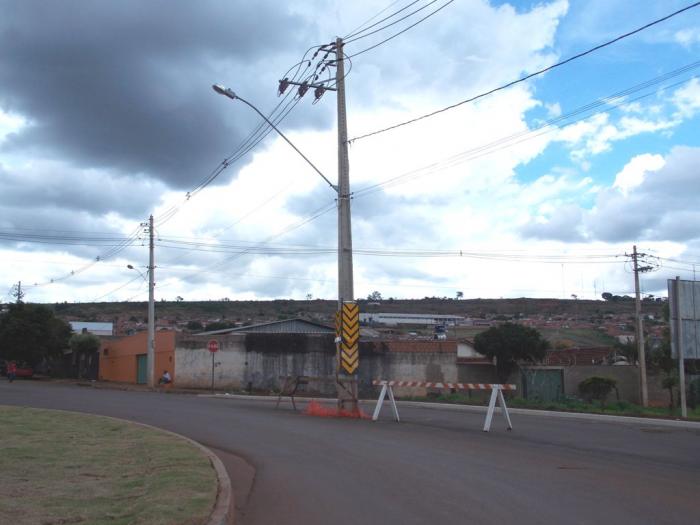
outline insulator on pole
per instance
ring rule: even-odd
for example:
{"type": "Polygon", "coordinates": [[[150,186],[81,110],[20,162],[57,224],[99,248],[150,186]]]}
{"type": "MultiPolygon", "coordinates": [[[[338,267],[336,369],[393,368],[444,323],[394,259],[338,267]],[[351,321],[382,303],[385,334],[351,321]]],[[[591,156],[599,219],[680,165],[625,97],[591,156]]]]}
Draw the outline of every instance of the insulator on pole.
{"type": "Polygon", "coordinates": [[[285,92],[289,85],[289,79],[285,77],[284,79],[279,81],[279,83],[278,96],[282,95],[285,92]]]}
{"type": "Polygon", "coordinates": [[[320,86],[319,86],[315,88],[314,93],[315,98],[314,103],[320,99],[326,91],[324,87],[320,86]]]}
{"type": "Polygon", "coordinates": [[[309,86],[307,82],[303,82],[299,87],[298,91],[298,95],[301,99],[303,97],[308,90],[309,88],[309,86]]]}

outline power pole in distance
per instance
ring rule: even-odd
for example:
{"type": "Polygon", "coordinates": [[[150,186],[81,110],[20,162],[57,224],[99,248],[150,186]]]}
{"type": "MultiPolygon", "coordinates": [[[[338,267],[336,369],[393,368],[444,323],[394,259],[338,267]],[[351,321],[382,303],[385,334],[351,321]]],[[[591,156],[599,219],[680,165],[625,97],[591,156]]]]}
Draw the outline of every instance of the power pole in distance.
{"type": "Polygon", "coordinates": [[[644,407],[648,407],[648,396],[646,370],[644,341],[643,330],[643,323],[641,311],[639,273],[646,272],[654,269],[652,266],[639,266],[639,259],[647,254],[637,252],[637,248],[634,244],[632,256],[634,276],[635,280],[635,334],[637,345],[640,370],[640,388],[642,404],[644,407]]]}
{"type": "Polygon", "coordinates": [[[154,272],[155,268],[154,261],[154,226],[153,215],[150,215],[148,224],[149,240],[149,263],[148,268],[149,282],[148,325],[147,362],[147,384],[150,388],[154,387],[155,360],[155,319],[154,296],[154,272]]]}

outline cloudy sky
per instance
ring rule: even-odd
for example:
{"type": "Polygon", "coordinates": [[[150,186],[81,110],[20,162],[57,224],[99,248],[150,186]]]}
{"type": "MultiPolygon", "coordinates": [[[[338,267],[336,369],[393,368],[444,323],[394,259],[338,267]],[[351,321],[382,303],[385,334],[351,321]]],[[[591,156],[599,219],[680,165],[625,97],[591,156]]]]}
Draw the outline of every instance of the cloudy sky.
{"type": "MultiPolygon", "coordinates": [[[[486,0],[265,1],[76,0],[60,2],[0,0],[0,276],[0,301],[9,301],[11,286],[21,280],[29,302],[145,300],[148,286],[127,263],[144,271],[148,261],[147,236],[139,223],[155,216],[157,299],[204,299],[335,298],[337,291],[335,192],[245,104],[215,94],[210,85],[224,83],[269,116],[330,180],[337,179],[336,99],[330,90],[314,105],[312,89],[300,100],[293,89],[277,97],[278,79],[321,70],[325,51],[313,56],[318,47],[344,36],[349,138],[354,138],[451,106],[559,62],[689,5],[691,0],[490,1],[486,0]]],[[[693,278],[694,262],[700,272],[700,6],[527,81],[406,126],[352,141],[349,151],[356,297],[378,290],[386,297],[454,296],[459,291],[466,297],[600,297],[601,292],[633,293],[628,255],[636,244],[653,270],[642,275],[643,292],[664,296],[667,277],[693,278]]],[[[320,81],[336,74],[332,63],[321,73],[320,81]]]]}

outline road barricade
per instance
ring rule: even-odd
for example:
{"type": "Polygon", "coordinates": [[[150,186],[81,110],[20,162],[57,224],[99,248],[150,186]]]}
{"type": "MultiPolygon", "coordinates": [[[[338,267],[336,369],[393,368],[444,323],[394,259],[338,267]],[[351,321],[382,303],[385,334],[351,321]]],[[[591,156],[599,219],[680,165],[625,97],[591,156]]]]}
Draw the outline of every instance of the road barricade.
{"type": "Polygon", "coordinates": [[[373,385],[382,387],[373,415],[372,420],[377,421],[381,409],[386,395],[388,394],[396,421],[400,421],[398,410],[394,396],[393,387],[415,387],[456,390],[491,390],[491,394],[483,430],[485,432],[489,432],[497,400],[507,423],[507,429],[511,430],[512,426],[505,400],[503,395],[503,391],[516,391],[516,385],[512,384],[488,384],[466,383],[433,382],[407,381],[374,380],[373,385]]]}

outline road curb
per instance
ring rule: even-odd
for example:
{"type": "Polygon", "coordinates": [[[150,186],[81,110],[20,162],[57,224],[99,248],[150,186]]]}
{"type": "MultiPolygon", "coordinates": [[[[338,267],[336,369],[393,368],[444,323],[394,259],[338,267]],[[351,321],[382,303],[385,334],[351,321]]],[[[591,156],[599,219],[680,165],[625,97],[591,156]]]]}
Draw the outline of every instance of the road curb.
{"type": "Polygon", "coordinates": [[[185,441],[193,445],[201,451],[209,460],[217,475],[217,494],[214,506],[205,525],[232,525],[234,522],[234,516],[232,510],[234,507],[231,481],[222,462],[210,449],[190,438],[169,430],[136,421],[104,415],[85,412],[57,409],[40,409],[43,410],[61,412],[66,412],[80,415],[111,419],[119,422],[132,424],[167,434],[185,441]]]}
{"type": "Polygon", "coordinates": [[[217,475],[217,494],[215,504],[205,525],[232,525],[234,522],[233,507],[233,498],[231,481],[221,460],[208,448],[194,440],[186,436],[155,426],[140,422],[107,416],[97,415],[97,417],[104,417],[130,423],[161,432],[174,436],[188,442],[198,448],[209,460],[217,475]]]}
{"type": "MultiPolygon", "coordinates": [[[[596,414],[573,412],[553,411],[533,409],[513,408],[509,407],[508,411],[512,414],[531,416],[537,416],[570,419],[586,420],[607,423],[640,424],[670,427],[695,429],[700,430],[700,422],[648,417],[622,416],[602,414],[596,414]]],[[[397,401],[398,406],[438,410],[477,412],[486,412],[488,407],[484,406],[443,403],[436,403],[416,401],[397,401]]],[[[206,397],[222,399],[232,399],[277,402],[277,396],[254,396],[230,394],[198,394],[198,397],[206,397]]],[[[295,397],[295,401],[300,402],[321,401],[334,402],[338,399],[328,398],[304,397],[295,397]]],[[[377,401],[371,400],[360,400],[360,404],[374,405],[377,401]]],[[[283,397],[283,404],[288,398],[283,397]]],[[[497,406],[496,411],[501,411],[497,406]]]]}

